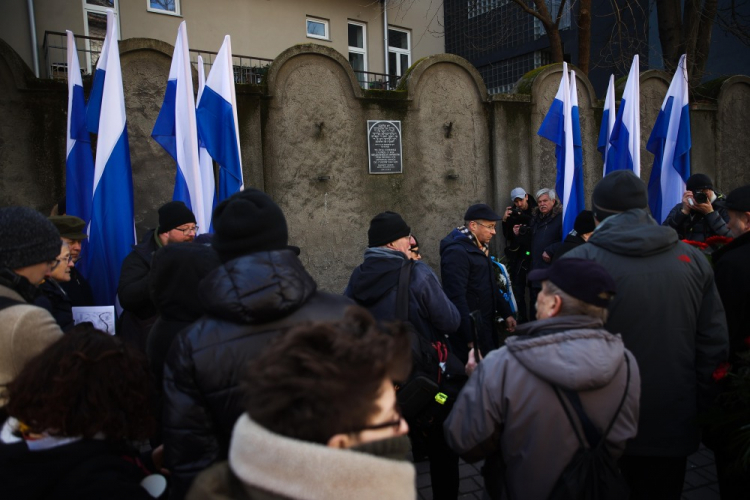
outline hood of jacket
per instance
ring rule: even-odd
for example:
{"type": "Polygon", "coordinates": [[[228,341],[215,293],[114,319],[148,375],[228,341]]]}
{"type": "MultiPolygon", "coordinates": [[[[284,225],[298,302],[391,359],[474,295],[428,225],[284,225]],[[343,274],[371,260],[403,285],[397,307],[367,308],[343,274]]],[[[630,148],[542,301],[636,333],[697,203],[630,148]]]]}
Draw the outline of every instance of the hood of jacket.
{"type": "Polygon", "coordinates": [[[586,316],[576,315],[549,318],[520,325],[516,331],[517,335],[506,339],[507,349],[524,367],[537,376],[546,381],[566,389],[577,391],[598,389],[608,384],[618,371],[624,356],[624,346],[620,336],[611,334],[604,329],[602,320],[586,316]]]}
{"type": "Polygon", "coordinates": [[[678,235],[672,228],[658,225],[648,212],[644,209],[633,209],[611,216],[605,219],[595,230],[588,242],[616,254],[630,256],[643,257],[662,253],[674,247],[678,242],[678,235]]]}
{"type": "Polygon", "coordinates": [[[350,297],[363,306],[368,307],[378,302],[398,285],[401,267],[407,259],[403,253],[389,249],[379,248],[368,248],[364,255],[364,262],[354,270],[349,285],[350,297]]]}
{"type": "Polygon", "coordinates": [[[292,250],[278,250],[257,252],[234,259],[214,270],[204,279],[199,290],[207,313],[213,316],[233,322],[250,324],[263,323],[287,316],[305,304],[316,291],[317,285],[292,250]]]}

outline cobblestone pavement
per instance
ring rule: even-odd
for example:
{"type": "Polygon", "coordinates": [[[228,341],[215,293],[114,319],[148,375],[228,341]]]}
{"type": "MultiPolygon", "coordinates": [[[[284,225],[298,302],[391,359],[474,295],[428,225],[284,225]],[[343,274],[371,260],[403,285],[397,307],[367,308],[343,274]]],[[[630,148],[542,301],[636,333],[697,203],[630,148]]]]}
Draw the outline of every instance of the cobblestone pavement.
{"type": "MultiPolygon", "coordinates": [[[[699,451],[689,457],[688,460],[682,498],[684,500],[719,500],[719,494],[713,453],[702,446],[699,451]]],[[[459,489],[459,500],[482,500],[483,481],[479,471],[483,462],[468,464],[461,459],[459,469],[460,482],[459,489]]],[[[428,462],[416,463],[418,496],[419,500],[433,500],[430,483],[428,462]]]]}

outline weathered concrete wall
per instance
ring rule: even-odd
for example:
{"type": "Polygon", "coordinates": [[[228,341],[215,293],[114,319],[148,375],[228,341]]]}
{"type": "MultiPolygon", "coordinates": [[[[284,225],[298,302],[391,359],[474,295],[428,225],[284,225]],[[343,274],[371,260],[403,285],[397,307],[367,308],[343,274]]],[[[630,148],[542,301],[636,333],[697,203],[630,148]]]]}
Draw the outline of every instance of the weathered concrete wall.
{"type": "MultiPolygon", "coordinates": [[[[536,70],[520,81],[514,94],[488,97],[479,73],[463,59],[450,55],[431,56],[415,63],[397,91],[361,90],[346,59],[328,47],[306,43],[284,51],[272,64],[264,86],[237,86],[243,168],[246,186],[260,187],[273,196],[287,215],[291,242],[303,248],[302,260],[324,290],[340,292],[366,246],[369,221],[378,211],[393,210],[403,215],[420,241],[426,262],[439,271],[438,241],[453,227],[460,224],[467,205],[485,201],[501,212],[509,203],[509,190],[519,185],[532,192],[555,184],[556,168],[553,145],[536,134],[560,83],[561,66],[553,65],[536,70]],[[366,137],[368,120],[401,120],[403,135],[403,175],[369,175],[366,137]]],[[[0,205],[26,204],[47,212],[64,192],[66,84],[35,79],[14,51],[0,40],[0,114],[17,119],[0,122],[0,205]]],[[[163,99],[172,49],[167,43],[146,39],[128,39],[120,44],[135,192],[136,220],[139,233],[156,224],[156,208],[171,198],[175,174],[174,161],[149,137],[163,99]]],[[[750,77],[736,76],[715,84],[708,102],[691,105],[693,171],[713,175],[717,188],[725,192],[750,182],[750,146],[744,135],[750,126],[750,77]]],[[[587,200],[602,172],[602,160],[596,148],[602,109],[586,77],[577,76],[587,200]]],[[[661,71],[647,71],[641,75],[642,178],[648,182],[653,156],[644,149],[671,78],[661,71]]]]}

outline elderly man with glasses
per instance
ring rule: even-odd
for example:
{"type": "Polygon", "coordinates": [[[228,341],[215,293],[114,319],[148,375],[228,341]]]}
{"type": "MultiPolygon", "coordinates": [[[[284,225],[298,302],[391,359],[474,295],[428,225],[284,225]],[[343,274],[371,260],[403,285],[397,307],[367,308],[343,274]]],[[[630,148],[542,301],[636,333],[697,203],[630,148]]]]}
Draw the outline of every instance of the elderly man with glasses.
{"type": "Polygon", "coordinates": [[[195,217],[191,210],[182,201],[170,201],[158,209],[159,219],[158,227],[147,232],[143,239],[123,261],[118,288],[118,297],[124,312],[122,316],[120,332],[124,340],[138,347],[144,351],[146,338],[157,316],[157,312],[149,292],[152,256],[159,248],[175,243],[192,242],[198,230],[195,217]]]}

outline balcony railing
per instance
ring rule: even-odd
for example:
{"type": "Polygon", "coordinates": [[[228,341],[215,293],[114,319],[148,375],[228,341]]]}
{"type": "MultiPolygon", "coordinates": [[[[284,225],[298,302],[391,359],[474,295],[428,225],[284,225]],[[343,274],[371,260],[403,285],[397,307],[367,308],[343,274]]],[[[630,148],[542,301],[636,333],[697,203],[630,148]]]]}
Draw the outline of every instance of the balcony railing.
{"type": "MultiPolygon", "coordinates": [[[[67,38],[64,32],[45,31],[43,46],[47,74],[47,78],[67,80],[67,38]]],[[[235,83],[242,84],[260,84],[273,60],[265,58],[233,54],[233,60],[235,83]]],[[[83,75],[91,75],[95,70],[104,39],[102,38],[79,35],[74,35],[76,46],[83,75]]],[[[361,71],[353,71],[361,87],[370,90],[392,90],[396,88],[400,77],[396,75],[389,75],[381,73],[361,71]]],[[[209,71],[218,52],[189,49],[191,62],[196,68],[198,55],[202,56],[206,75],[209,71]]]]}
{"type": "MultiPolygon", "coordinates": [[[[57,79],[67,79],[67,61],[66,57],[67,45],[66,33],[47,31],[45,33],[43,47],[48,78],[57,79]]],[[[242,84],[260,84],[273,59],[233,54],[233,62],[235,83],[242,84]]],[[[95,70],[104,39],[100,38],[74,34],[82,75],[91,75],[95,70]]],[[[190,59],[192,64],[197,67],[197,56],[202,55],[205,72],[209,71],[218,52],[190,49],[190,59]]]]}

